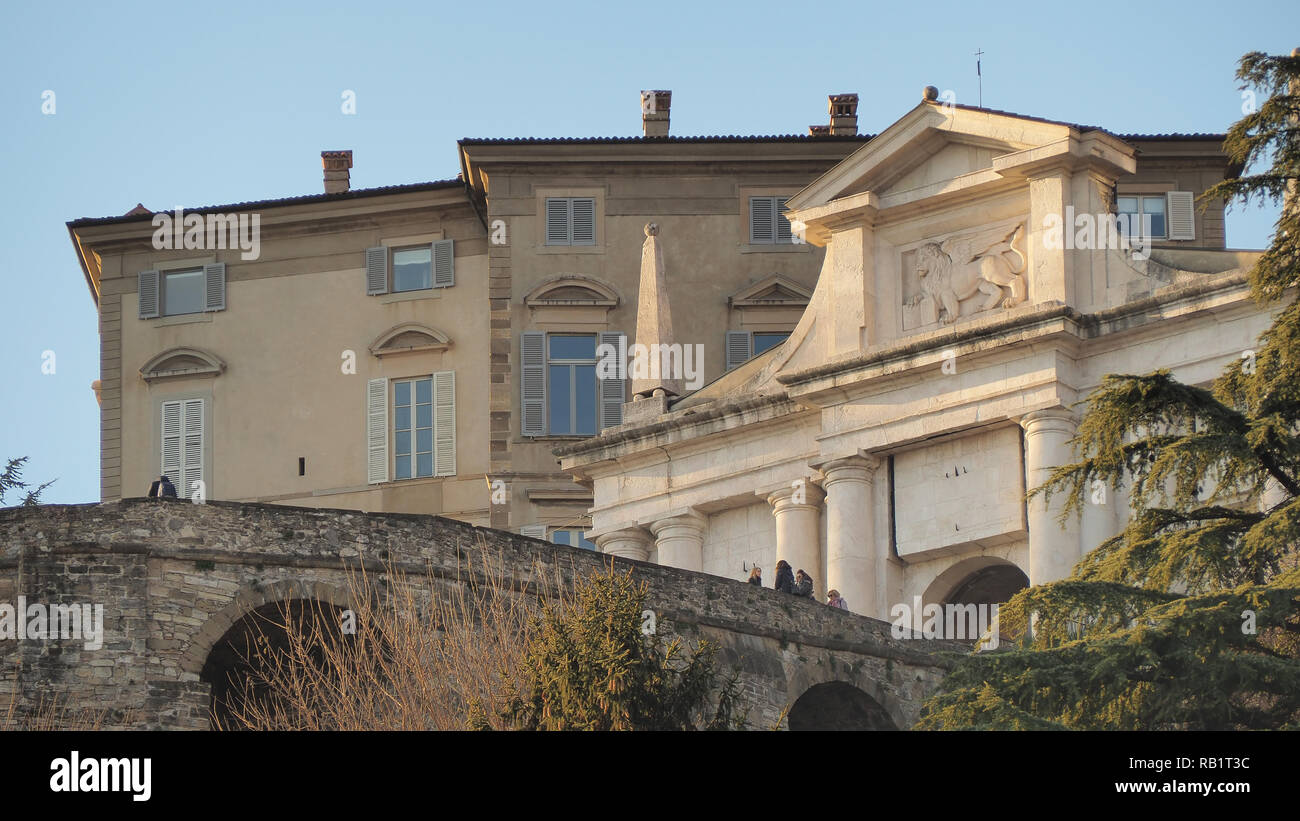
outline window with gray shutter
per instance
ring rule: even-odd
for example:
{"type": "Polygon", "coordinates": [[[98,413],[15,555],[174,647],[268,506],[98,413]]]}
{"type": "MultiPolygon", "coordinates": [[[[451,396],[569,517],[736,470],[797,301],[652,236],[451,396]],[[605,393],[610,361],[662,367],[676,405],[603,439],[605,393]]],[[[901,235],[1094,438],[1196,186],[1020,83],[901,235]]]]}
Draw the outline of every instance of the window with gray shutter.
{"type": "Polygon", "coordinates": [[[595,198],[546,198],[545,203],[546,229],[546,245],[592,246],[596,245],[595,208],[595,198]]]}
{"type": "Polygon", "coordinates": [[[387,413],[388,395],[388,378],[369,379],[367,386],[366,407],[367,476],[368,484],[382,483],[388,481],[388,417],[387,413]]]}
{"type": "Polygon", "coordinates": [[[160,297],[159,287],[160,275],[158,270],[146,270],[138,273],[138,291],[139,315],[141,319],[160,317],[160,297]]]}
{"type": "Polygon", "coordinates": [[[570,232],[569,223],[569,200],[562,198],[547,198],[545,202],[546,218],[546,245],[569,245],[570,232]]]}
{"type": "Polygon", "coordinates": [[[788,200],[788,197],[750,197],[750,244],[791,244],[793,240],[792,230],[789,222],[782,212],[788,200]]]}
{"type": "Polygon", "coordinates": [[[367,248],[365,252],[366,283],[367,295],[388,294],[388,249],[383,246],[367,248]]]}
{"type": "Polygon", "coordinates": [[[224,262],[204,265],[205,312],[226,310],[226,267],[224,262]]]}
{"type": "Polygon", "coordinates": [[[547,527],[545,524],[522,525],[519,529],[520,534],[527,537],[541,540],[545,540],[547,527]]]}
{"type": "Polygon", "coordinates": [[[533,437],[546,435],[545,410],[546,406],[546,351],[546,332],[526,331],[521,334],[521,435],[533,437]]]}
{"type": "Polygon", "coordinates": [[[454,242],[450,239],[444,239],[433,243],[432,250],[433,274],[432,281],[433,287],[451,287],[454,283],[454,242]]]}
{"type": "MultiPolygon", "coordinates": [[[[600,430],[622,424],[622,406],[626,401],[626,335],[620,332],[607,331],[598,333],[598,346],[611,346],[616,353],[616,368],[598,368],[599,419],[598,426],[600,430]]],[[[598,347],[598,356],[602,349],[598,347]]]]}
{"type": "Polygon", "coordinates": [[[1173,240],[1192,240],[1196,239],[1195,230],[1195,215],[1194,196],[1193,192],[1177,191],[1166,192],[1168,227],[1168,239],[1173,240]]]}
{"type": "MultiPolygon", "coordinates": [[[[176,488],[179,498],[192,499],[197,491],[196,483],[205,481],[203,468],[204,460],[204,399],[188,399],[161,402],[161,475],[167,476],[176,488]]],[[[204,484],[204,498],[210,492],[204,484]]]]}
{"type": "Polygon", "coordinates": [[[455,375],[453,371],[433,373],[434,404],[434,476],[453,476],[456,472],[456,430],[455,375]]]}
{"type": "Polygon", "coordinates": [[[726,357],[726,369],[731,370],[751,358],[752,354],[752,333],[748,331],[727,331],[725,343],[726,357]]]}
{"type": "Polygon", "coordinates": [[[595,246],[595,201],[591,198],[575,198],[570,200],[572,229],[571,233],[570,244],[580,246],[595,246]]]}

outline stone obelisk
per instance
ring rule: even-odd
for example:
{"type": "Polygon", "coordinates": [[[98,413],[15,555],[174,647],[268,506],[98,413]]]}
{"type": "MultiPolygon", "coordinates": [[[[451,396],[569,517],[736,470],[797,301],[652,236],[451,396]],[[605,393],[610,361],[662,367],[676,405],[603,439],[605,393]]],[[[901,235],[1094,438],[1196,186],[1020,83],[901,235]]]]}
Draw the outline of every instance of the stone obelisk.
{"type": "Polygon", "coordinates": [[[664,255],[656,223],[648,223],[644,229],[646,238],[643,244],[635,341],[635,356],[645,357],[646,368],[633,370],[632,392],[633,398],[681,396],[682,392],[681,374],[668,372],[683,367],[681,351],[669,356],[663,354],[672,350],[673,334],[666,277],[664,255]]]}

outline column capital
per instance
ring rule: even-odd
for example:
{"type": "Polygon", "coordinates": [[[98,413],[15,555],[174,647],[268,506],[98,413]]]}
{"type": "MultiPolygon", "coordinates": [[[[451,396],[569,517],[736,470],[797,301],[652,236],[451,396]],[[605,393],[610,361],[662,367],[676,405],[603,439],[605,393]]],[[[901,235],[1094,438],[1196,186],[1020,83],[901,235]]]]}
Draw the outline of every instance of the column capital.
{"type": "Polygon", "coordinates": [[[1064,407],[1057,407],[1032,411],[1024,415],[1018,420],[1020,425],[1029,436],[1040,432],[1051,431],[1065,432],[1073,436],[1078,424],[1078,418],[1074,412],[1064,407]]]}
{"type": "Polygon", "coordinates": [[[780,488],[766,495],[760,494],[773,509],[774,513],[778,514],[787,510],[808,509],[820,510],[825,496],[824,490],[811,479],[804,477],[802,487],[796,487],[792,485],[780,488]],[[795,494],[801,494],[801,501],[795,494]]]}
{"type": "Polygon", "coordinates": [[[671,528],[685,528],[689,532],[694,530],[694,535],[702,535],[708,527],[708,518],[693,510],[689,510],[683,513],[656,520],[650,524],[649,530],[657,539],[667,530],[671,528]]]}
{"type": "Polygon", "coordinates": [[[830,485],[842,481],[870,482],[876,469],[880,464],[880,459],[874,456],[861,454],[831,460],[815,465],[824,476],[823,487],[828,490],[830,485]]]}
{"type": "Polygon", "coordinates": [[[594,537],[594,542],[602,553],[631,559],[644,561],[648,559],[651,545],[653,541],[651,534],[642,527],[629,527],[601,534],[594,537]]]}

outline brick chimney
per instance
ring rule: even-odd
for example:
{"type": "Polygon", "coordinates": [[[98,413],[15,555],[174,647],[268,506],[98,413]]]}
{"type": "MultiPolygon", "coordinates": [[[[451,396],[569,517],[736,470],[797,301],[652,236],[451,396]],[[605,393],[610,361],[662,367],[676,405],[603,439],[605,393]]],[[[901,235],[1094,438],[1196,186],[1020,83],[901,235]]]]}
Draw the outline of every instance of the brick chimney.
{"type": "Polygon", "coordinates": [[[321,151],[322,166],[324,170],[324,192],[328,194],[348,192],[350,185],[350,169],[353,163],[351,150],[342,151],[321,151]]]}
{"type": "Polygon", "coordinates": [[[830,135],[858,135],[857,120],[858,94],[849,94],[829,94],[830,135]]]}
{"type": "Polygon", "coordinates": [[[642,90],[641,95],[641,101],[643,128],[643,137],[667,137],[669,133],[669,116],[671,101],[671,90],[642,90]]]}

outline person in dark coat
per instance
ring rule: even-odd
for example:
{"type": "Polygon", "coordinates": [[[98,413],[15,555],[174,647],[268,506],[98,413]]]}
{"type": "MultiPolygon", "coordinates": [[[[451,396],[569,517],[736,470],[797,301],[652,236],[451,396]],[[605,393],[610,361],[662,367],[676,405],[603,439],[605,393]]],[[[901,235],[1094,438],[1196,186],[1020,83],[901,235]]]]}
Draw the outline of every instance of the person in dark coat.
{"type": "Polygon", "coordinates": [[[161,483],[159,493],[160,496],[166,498],[177,498],[177,491],[175,487],[167,476],[164,475],[159,478],[161,483]]]}
{"type": "Polygon", "coordinates": [[[748,581],[748,583],[752,585],[762,587],[761,568],[756,565],[751,569],[748,581]]]}
{"type": "Polygon", "coordinates": [[[777,573],[774,585],[774,589],[788,593],[792,593],[794,578],[792,570],[789,564],[783,560],[777,562],[777,573]]]}
{"type": "Polygon", "coordinates": [[[810,598],[814,596],[813,581],[811,577],[802,568],[797,573],[793,587],[793,593],[798,596],[810,598]]]}

